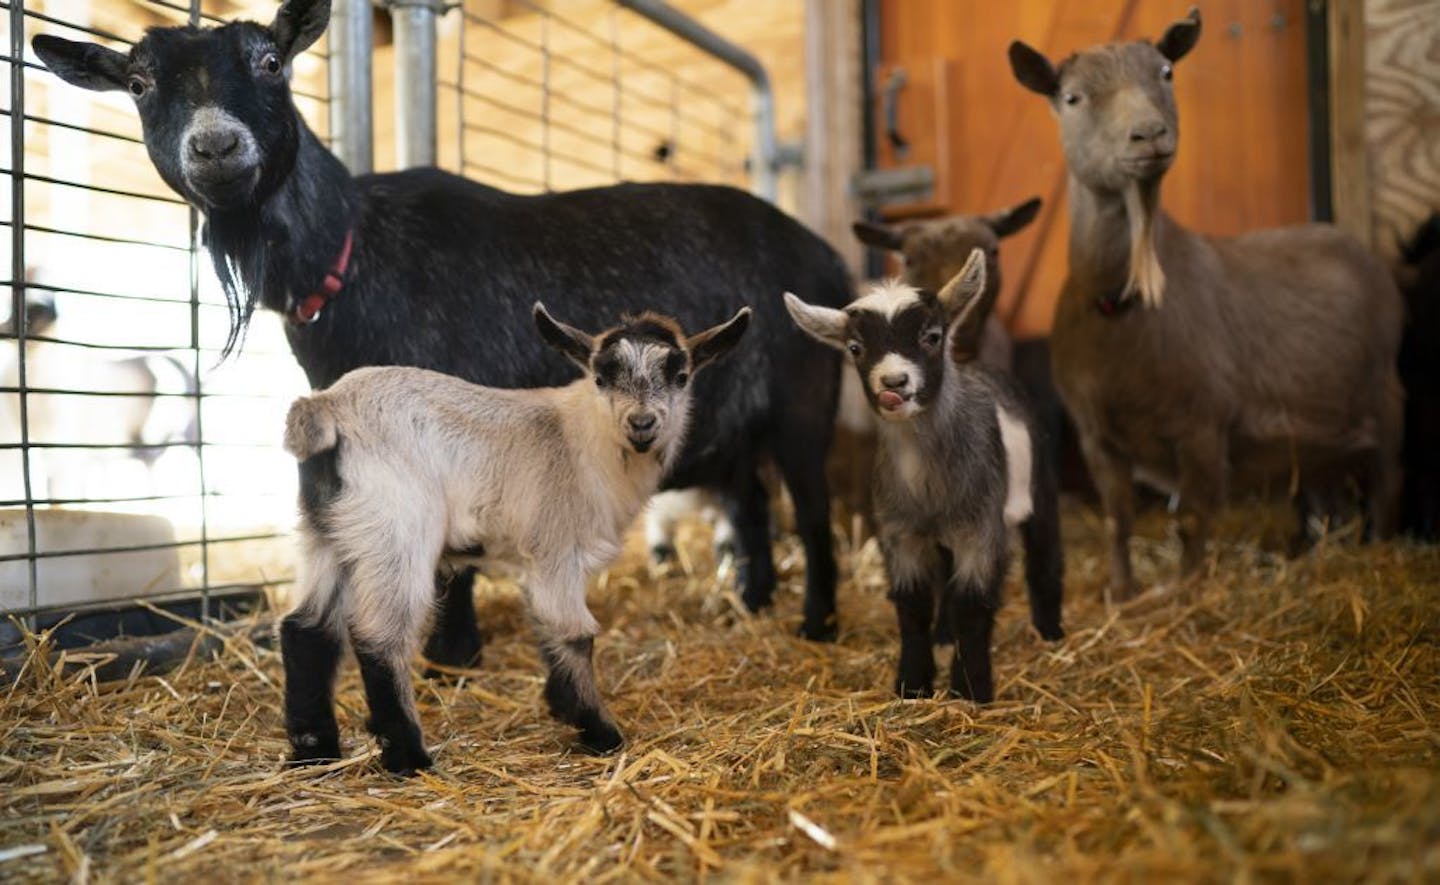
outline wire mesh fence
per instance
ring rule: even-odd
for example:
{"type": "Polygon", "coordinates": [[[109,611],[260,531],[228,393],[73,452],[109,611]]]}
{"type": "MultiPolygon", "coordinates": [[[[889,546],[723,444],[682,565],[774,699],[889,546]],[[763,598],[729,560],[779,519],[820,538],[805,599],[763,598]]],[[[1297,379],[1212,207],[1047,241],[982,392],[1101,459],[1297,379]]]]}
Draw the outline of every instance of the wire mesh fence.
{"type": "MultiPolygon", "coordinates": [[[[3,312],[9,313],[0,342],[0,612],[51,622],[67,613],[135,599],[196,598],[203,616],[217,597],[289,580],[286,536],[293,517],[293,468],[276,448],[275,432],[289,398],[305,387],[276,322],[258,322],[242,355],[219,363],[229,321],[223,298],[200,246],[200,217],[161,182],[146,153],[134,107],[124,92],[92,93],[64,84],[34,59],[29,39],[40,33],[96,42],[124,52],[149,26],[217,24],[239,16],[268,20],[275,7],[213,0],[10,0],[3,5],[9,87],[1,113],[10,124],[0,166],[0,187],[6,188],[3,312]]],[[[320,135],[326,134],[324,41],[294,65],[296,105],[320,135]]]]}
{"type": "MultiPolygon", "coordinates": [[[[0,0],[10,87],[0,113],[11,125],[0,156],[4,227],[0,341],[0,612],[44,627],[85,609],[107,610],[137,601],[192,600],[200,617],[234,594],[285,586],[293,577],[294,464],[278,445],[285,408],[306,387],[277,317],[260,312],[239,354],[220,362],[230,319],[202,243],[201,217],[163,184],[148,158],[133,104],[124,92],[91,93],[65,84],[42,67],[28,44],[40,32],[126,49],[150,26],[218,24],[239,18],[269,21],[276,7],[266,0],[0,0]]],[[[620,7],[606,2],[471,2],[440,18],[440,165],[510,191],[539,192],[634,180],[699,180],[746,186],[751,137],[744,77],[620,7]]],[[[323,40],[294,63],[293,94],[309,125],[327,142],[327,49],[323,40]]],[[[19,633],[9,618],[0,623],[0,653],[19,633]]],[[[383,86],[389,70],[382,47],[375,60],[376,86],[383,86]]]]}
{"type": "Polygon", "coordinates": [[[451,69],[441,75],[442,106],[453,107],[456,166],[467,175],[509,190],[532,192],[601,185],[622,180],[704,181],[746,186],[751,136],[744,78],[706,54],[618,5],[517,1],[503,18],[484,11],[491,4],[465,3],[450,9],[456,58],[451,69]]]}

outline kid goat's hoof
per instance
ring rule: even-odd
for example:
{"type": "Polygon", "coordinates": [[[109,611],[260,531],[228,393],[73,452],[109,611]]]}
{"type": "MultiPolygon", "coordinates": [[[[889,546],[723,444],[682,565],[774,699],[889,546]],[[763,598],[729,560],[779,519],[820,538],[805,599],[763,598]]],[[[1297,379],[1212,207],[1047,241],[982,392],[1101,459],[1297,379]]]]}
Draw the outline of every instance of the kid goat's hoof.
{"type": "Polygon", "coordinates": [[[331,733],[308,732],[292,735],[290,739],[292,750],[290,762],[297,765],[309,765],[331,763],[339,760],[341,756],[337,734],[331,733]]]}
{"type": "Polygon", "coordinates": [[[596,755],[608,755],[619,749],[624,743],[624,739],[621,733],[615,727],[605,723],[601,723],[581,730],[579,736],[580,747],[586,752],[596,755]]]}
{"type": "Polygon", "coordinates": [[[1047,624],[1035,623],[1034,625],[1037,631],[1044,640],[1051,642],[1057,642],[1063,640],[1066,634],[1063,628],[1058,624],[1047,624]]]}
{"type": "Polygon", "coordinates": [[[895,692],[898,697],[905,700],[915,700],[933,697],[933,682],[919,682],[912,685],[897,679],[895,686],[895,692]]]}
{"type": "Polygon", "coordinates": [[[423,746],[406,742],[393,742],[381,736],[378,740],[381,748],[381,762],[386,771],[404,777],[410,777],[433,766],[433,760],[423,746]]]}
{"type": "Polygon", "coordinates": [[[833,618],[819,625],[806,622],[801,625],[798,635],[807,640],[815,642],[833,643],[838,640],[838,624],[833,618]]]}

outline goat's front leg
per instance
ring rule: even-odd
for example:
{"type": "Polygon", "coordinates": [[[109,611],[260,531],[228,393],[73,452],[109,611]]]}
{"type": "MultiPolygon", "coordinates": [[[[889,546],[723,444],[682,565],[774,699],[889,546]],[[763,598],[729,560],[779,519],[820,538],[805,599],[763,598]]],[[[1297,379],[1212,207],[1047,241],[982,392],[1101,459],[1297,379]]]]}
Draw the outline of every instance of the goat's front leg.
{"type": "Polygon", "coordinates": [[[544,695],[552,716],[579,729],[579,742],[586,750],[600,754],[608,753],[622,746],[623,738],[600,696],[593,667],[593,642],[598,626],[585,603],[585,579],[582,573],[536,579],[529,591],[531,606],[536,623],[541,653],[548,670],[544,695]]]}
{"type": "Polygon", "coordinates": [[[1218,428],[1206,428],[1192,433],[1177,445],[1176,452],[1179,471],[1179,508],[1177,526],[1182,545],[1181,574],[1187,576],[1197,573],[1205,562],[1205,551],[1214,515],[1224,501],[1227,478],[1227,447],[1225,438],[1218,428]]]}
{"type": "Polygon", "coordinates": [[[895,690],[901,698],[923,698],[932,695],[935,670],[932,628],[935,617],[937,592],[944,586],[946,561],[941,549],[933,540],[918,535],[895,532],[882,535],[881,544],[891,585],[889,596],[896,610],[900,636],[900,654],[895,690]]]}
{"type": "Polygon", "coordinates": [[[997,533],[971,532],[946,540],[954,559],[953,575],[947,588],[946,604],[942,608],[949,616],[954,642],[950,690],[952,695],[980,703],[990,703],[994,696],[991,647],[995,619],[1001,599],[1004,579],[1008,568],[1008,538],[1002,527],[997,533]]]}
{"type": "Polygon", "coordinates": [[[1085,460],[1101,497],[1109,543],[1110,579],[1107,596],[1110,602],[1122,602],[1134,596],[1137,589],[1133,575],[1129,547],[1134,518],[1133,483],[1133,463],[1129,458],[1116,452],[1093,435],[1081,429],[1080,437],[1085,460]]]}

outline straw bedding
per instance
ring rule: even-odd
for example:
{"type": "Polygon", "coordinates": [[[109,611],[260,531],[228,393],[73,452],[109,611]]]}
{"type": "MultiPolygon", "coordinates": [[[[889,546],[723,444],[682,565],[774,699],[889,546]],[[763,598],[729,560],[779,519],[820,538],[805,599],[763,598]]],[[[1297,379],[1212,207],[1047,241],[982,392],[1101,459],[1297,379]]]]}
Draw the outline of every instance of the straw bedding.
{"type": "Polygon", "coordinates": [[[1097,879],[1244,879],[1437,880],[1440,863],[1440,550],[1401,543],[1364,547],[1337,541],[1290,561],[1254,542],[1269,515],[1242,511],[1227,518],[1208,579],[1174,583],[1175,551],[1159,514],[1142,521],[1138,572],[1157,589],[1121,609],[1100,602],[1104,565],[1098,516],[1067,508],[1067,640],[1050,647],[1031,632],[1021,587],[1013,579],[996,639],[997,703],[982,709],[961,701],[891,699],[896,635],[874,544],[842,543],[841,642],[825,647],[794,639],[803,564],[793,541],[778,542],[784,582],[776,614],[746,618],[714,575],[704,526],[683,529],[681,565],[666,576],[652,576],[639,547],[629,550],[591,595],[604,632],[596,644],[601,683],[630,741],[622,754],[600,759],[571,752],[571,733],[543,713],[540,666],[514,589],[481,585],[478,603],[489,639],[483,668],[450,683],[422,682],[421,716],[438,765],[411,781],[385,775],[362,728],[365,707],[353,666],[342,673],[339,713],[347,760],[321,769],[287,769],[276,651],[229,627],[223,653],[162,674],[97,685],[88,658],[73,653],[57,669],[37,655],[0,685],[0,880],[205,881],[308,877],[354,881],[774,879],[1055,881],[1097,879]]]}

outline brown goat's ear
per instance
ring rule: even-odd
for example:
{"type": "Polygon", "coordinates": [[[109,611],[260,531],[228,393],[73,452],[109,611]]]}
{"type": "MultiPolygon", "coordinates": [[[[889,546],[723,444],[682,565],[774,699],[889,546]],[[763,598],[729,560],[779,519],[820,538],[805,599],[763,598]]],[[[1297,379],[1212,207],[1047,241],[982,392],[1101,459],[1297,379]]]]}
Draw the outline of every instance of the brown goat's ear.
{"type": "Polygon", "coordinates": [[[951,328],[964,325],[980,304],[986,284],[986,257],[983,249],[975,248],[971,252],[964,266],[938,293],[938,300],[951,320],[951,328]]]}
{"type": "Polygon", "coordinates": [[[1156,43],[1157,50],[1166,58],[1173,62],[1177,62],[1193,48],[1200,37],[1201,29],[1200,13],[1198,7],[1192,7],[1186,18],[1171,25],[1156,43]]]}
{"type": "Polygon", "coordinates": [[[126,73],[129,63],[128,56],[94,43],[73,41],[50,35],[36,35],[31,42],[36,54],[50,71],[71,85],[94,91],[112,91],[126,88],[126,73]]]}
{"type": "Polygon", "coordinates": [[[729,352],[737,345],[748,327],[752,312],[749,307],[742,307],[731,319],[724,323],[690,336],[686,341],[686,346],[691,355],[692,371],[697,371],[729,352]]]}
{"type": "Polygon", "coordinates": [[[888,226],[876,223],[864,221],[857,221],[852,224],[852,231],[860,242],[868,246],[875,248],[896,251],[900,251],[903,246],[903,239],[896,230],[888,226]]]}
{"type": "Polygon", "coordinates": [[[1014,234],[1028,225],[1035,219],[1042,204],[1041,197],[1035,196],[1017,205],[982,217],[983,221],[1001,238],[1014,234]]]}
{"type": "Polygon", "coordinates": [[[270,27],[277,48],[287,64],[321,37],[328,26],[331,10],[331,0],[287,0],[279,9],[270,27]]]}
{"type": "Polygon", "coordinates": [[[533,308],[533,315],[536,326],[545,343],[558,351],[587,371],[594,345],[593,337],[581,331],[556,320],[551,316],[541,303],[537,301],[533,308]]]}
{"type": "Polygon", "coordinates": [[[1059,88],[1059,77],[1054,67],[1044,55],[1023,42],[1016,40],[1011,43],[1008,51],[1012,72],[1020,84],[1033,91],[1047,97],[1055,96],[1059,88]]]}

